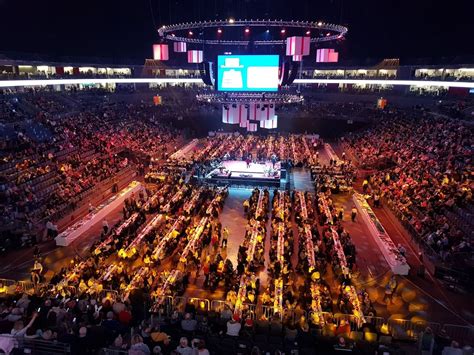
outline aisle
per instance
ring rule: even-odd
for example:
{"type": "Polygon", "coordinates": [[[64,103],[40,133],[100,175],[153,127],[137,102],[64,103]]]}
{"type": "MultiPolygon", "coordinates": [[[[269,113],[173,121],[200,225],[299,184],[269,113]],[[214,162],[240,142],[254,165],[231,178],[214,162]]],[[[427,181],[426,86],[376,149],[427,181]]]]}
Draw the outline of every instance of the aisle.
{"type": "MultiPolygon", "coordinates": [[[[82,257],[88,255],[89,249],[94,242],[99,239],[103,224],[99,222],[94,225],[79,238],[67,247],[58,247],[54,240],[49,241],[39,244],[43,260],[44,276],[49,279],[64,266],[67,266],[72,258],[78,255],[82,257]]],[[[0,275],[7,278],[22,280],[29,280],[30,275],[30,271],[33,265],[33,248],[25,248],[9,254],[3,257],[1,262],[0,275]]],[[[122,217],[122,204],[109,212],[105,218],[111,227],[120,221],[122,217]]]]}
{"type": "Polygon", "coordinates": [[[311,180],[311,175],[309,170],[304,168],[293,168],[291,173],[292,175],[292,179],[294,183],[293,185],[295,190],[304,191],[309,191],[313,193],[314,191],[314,185],[311,180]]]}
{"type": "Polygon", "coordinates": [[[235,268],[237,264],[237,257],[239,246],[243,243],[245,235],[245,226],[247,225],[247,221],[244,215],[243,204],[244,200],[250,197],[252,189],[232,188],[229,188],[229,194],[225,202],[224,207],[219,217],[221,223],[223,228],[227,227],[229,231],[229,234],[227,250],[227,256],[232,262],[235,268]]]}

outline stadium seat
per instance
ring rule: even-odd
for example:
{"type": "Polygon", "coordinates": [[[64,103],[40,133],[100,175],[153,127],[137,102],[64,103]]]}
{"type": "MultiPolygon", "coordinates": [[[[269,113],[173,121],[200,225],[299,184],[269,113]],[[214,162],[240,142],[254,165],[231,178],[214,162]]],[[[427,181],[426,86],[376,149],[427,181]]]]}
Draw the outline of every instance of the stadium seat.
{"type": "Polygon", "coordinates": [[[281,347],[283,344],[282,337],[276,336],[269,336],[268,338],[268,342],[269,344],[273,344],[281,347]]]}
{"type": "Polygon", "coordinates": [[[282,331],[283,329],[281,324],[270,323],[270,335],[275,336],[280,336],[282,335],[282,331]]]}
{"type": "Polygon", "coordinates": [[[242,354],[249,354],[252,348],[252,342],[248,340],[244,339],[238,339],[236,342],[236,352],[242,354]]]}
{"type": "Polygon", "coordinates": [[[211,352],[216,351],[219,349],[220,342],[220,338],[216,336],[208,336],[206,340],[206,344],[209,349],[211,352]]]}
{"type": "Polygon", "coordinates": [[[262,334],[255,334],[254,338],[254,342],[264,343],[268,342],[266,341],[268,340],[266,335],[262,334]]]}
{"type": "Polygon", "coordinates": [[[234,351],[236,343],[234,339],[228,338],[223,338],[220,343],[219,348],[222,351],[224,351],[228,353],[234,351]]]}
{"type": "Polygon", "coordinates": [[[384,344],[391,344],[392,341],[392,337],[391,336],[381,335],[379,339],[379,343],[384,344]]]}
{"type": "Polygon", "coordinates": [[[256,333],[259,334],[263,334],[268,335],[270,330],[269,327],[269,322],[267,321],[257,321],[256,324],[256,333]]]}

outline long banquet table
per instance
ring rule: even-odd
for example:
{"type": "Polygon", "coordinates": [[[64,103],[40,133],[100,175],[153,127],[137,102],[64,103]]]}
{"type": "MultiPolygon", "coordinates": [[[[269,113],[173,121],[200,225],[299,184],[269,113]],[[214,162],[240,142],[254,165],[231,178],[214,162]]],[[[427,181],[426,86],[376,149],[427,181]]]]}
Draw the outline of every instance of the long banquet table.
{"type": "Polygon", "coordinates": [[[353,198],[354,203],[356,206],[364,221],[368,226],[372,237],[375,241],[391,269],[394,274],[403,275],[408,275],[410,267],[408,265],[405,257],[401,255],[394,243],[385,230],[362,194],[354,193],[353,198]]]}
{"type": "Polygon", "coordinates": [[[137,181],[132,181],[129,185],[100,205],[93,211],[58,235],[55,239],[57,246],[68,246],[93,226],[104,218],[113,210],[122,204],[128,197],[134,193],[136,193],[142,189],[142,184],[137,181]]]}
{"type": "Polygon", "coordinates": [[[196,139],[191,140],[190,142],[180,149],[171,155],[170,158],[173,159],[177,160],[178,159],[182,159],[191,151],[195,148],[199,141],[199,140],[195,138],[196,139]]]}
{"type": "Polygon", "coordinates": [[[330,159],[339,163],[339,158],[332,147],[329,143],[325,143],[324,146],[325,151],[327,155],[328,155],[330,159]]]}

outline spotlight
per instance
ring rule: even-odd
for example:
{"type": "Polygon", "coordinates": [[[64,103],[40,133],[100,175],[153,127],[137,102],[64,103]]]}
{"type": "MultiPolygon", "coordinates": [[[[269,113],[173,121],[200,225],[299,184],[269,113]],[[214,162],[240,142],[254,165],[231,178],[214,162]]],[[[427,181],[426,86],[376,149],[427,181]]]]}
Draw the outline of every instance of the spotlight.
{"type": "Polygon", "coordinates": [[[236,21],[232,18],[231,18],[227,21],[232,24],[236,21]]]}
{"type": "Polygon", "coordinates": [[[306,33],[306,35],[310,35],[312,33],[308,30],[306,33]]]}
{"type": "Polygon", "coordinates": [[[247,27],[245,30],[245,33],[249,33],[250,31],[249,27],[248,29],[247,27]]]}
{"type": "Polygon", "coordinates": [[[194,34],[192,33],[194,32],[190,31],[187,33],[191,36],[194,34]]]}
{"type": "Polygon", "coordinates": [[[317,23],[317,24],[320,28],[323,24],[321,21],[317,23]]]}
{"type": "Polygon", "coordinates": [[[222,29],[219,28],[217,31],[220,35],[222,33],[222,29]]]}
{"type": "Polygon", "coordinates": [[[327,35],[325,36],[330,36],[332,34],[329,32],[325,34],[327,35]]]}
{"type": "Polygon", "coordinates": [[[287,31],[285,29],[281,29],[280,33],[281,32],[283,34],[287,31]]]}
{"type": "Polygon", "coordinates": [[[266,33],[269,33],[271,31],[268,29],[267,28],[266,33]]]}

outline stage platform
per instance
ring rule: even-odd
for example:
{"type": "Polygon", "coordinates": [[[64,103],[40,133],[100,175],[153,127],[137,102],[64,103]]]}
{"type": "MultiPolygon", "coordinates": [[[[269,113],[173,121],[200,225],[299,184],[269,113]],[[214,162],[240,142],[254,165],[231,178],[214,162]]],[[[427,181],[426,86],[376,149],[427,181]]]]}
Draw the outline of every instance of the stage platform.
{"type": "Polygon", "coordinates": [[[246,161],[223,161],[219,166],[206,175],[206,180],[207,182],[219,185],[258,186],[269,186],[280,187],[282,180],[286,181],[286,171],[281,169],[281,164],[277,162],[274,169],[272,162],[260,163],[251,163],[248,168],[246,161]]]}

